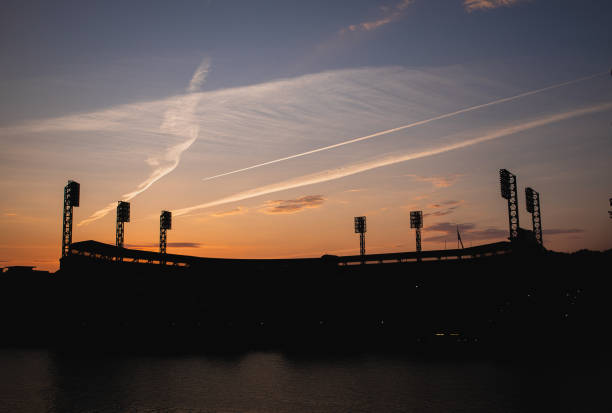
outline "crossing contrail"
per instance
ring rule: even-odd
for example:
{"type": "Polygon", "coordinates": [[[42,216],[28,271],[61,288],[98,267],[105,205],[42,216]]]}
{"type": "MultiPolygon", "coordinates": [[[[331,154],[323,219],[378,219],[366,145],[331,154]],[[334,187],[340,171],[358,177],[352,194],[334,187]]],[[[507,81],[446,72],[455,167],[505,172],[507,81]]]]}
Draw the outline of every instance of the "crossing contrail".
{"type": "Polygon", "coordinates": [[[432,156],[482,143],[550,124],[589,114],[612,110],[612,102],[605,102],[599,104],[543,117],[490,131],[478,137],[447,145],[418,152],[413,152],[394,154],[386,157],[326,170],[241,192],[212,201],[189,207],[174,210],[173,215],[178,216],[187,214],[197,210],[248,199],[268,194],[338,179],[366,171],[407,161],[432,156]]]}
{"type": "MultiPolygon", "coordinates": [[[[171,106],[165,112],[163,121],[159,128],[161,132],[170,135],[186,138],[185,140],[168,148],[164,153],[147,159],[147,163],[155,168],[146,180],[140,183],[136,189],[122,195],[122,200],[129,201],[148,189],[153,184],[174,170],[179,165],[182,153],[186,151],[198,138],[199,129],[195,117],[195,110],[201,98],[200,94],[196,93],[205,81],[210,67],[210,60],[205,57],[194,73],[187,89],[188,94],[182,96],[171,106]]],[[[112,202],[105,207],[94,212],[87,218],[79,222],[77,226],[85,225],[102,218],[115,209],[117,202],[112,202]]]]}
{"type": "Polygon", "coordinates": [[[214,179],[238,173],[304,156],[332,149],[396,132],[430,123],[435,121],[453,117],[465,113],[481,109],[487,107],[515,100],[583,81],[604,75],[601,73],[596,74],[560,83],[508,97],[496,100],[486,103],[462,109],[405,125],[356,138],[319,148],[265,162],[204,178],[202,179],[205,181],[214,179]]]}

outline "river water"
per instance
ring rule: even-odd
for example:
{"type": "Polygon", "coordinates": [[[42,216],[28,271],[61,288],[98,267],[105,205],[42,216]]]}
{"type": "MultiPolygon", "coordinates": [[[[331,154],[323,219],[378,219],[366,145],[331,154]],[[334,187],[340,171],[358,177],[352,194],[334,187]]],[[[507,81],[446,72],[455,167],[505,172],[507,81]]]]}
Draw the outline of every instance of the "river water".
{"type": "Polygon", "coordinates": [[[231,356],[71,356],[51,352],[0,349],[0,412],[188,412],[253,413],[382,412],[587,412],[610,411],[606,393],[609,389],[609,364],[593,360],[588,361],[506,362],[420,360],[398,356],[298,357],[262,352],[231,356]]]}

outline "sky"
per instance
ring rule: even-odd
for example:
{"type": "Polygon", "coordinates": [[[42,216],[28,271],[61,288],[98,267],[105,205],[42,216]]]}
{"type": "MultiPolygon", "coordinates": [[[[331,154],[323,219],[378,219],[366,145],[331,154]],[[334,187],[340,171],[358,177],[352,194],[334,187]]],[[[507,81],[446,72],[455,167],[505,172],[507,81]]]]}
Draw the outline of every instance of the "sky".
{"type": "Polygon", "coordinates": [[[54,272],[60,265],[63,189],[69,179],[81,183],[81,205],[74,209],[73,240],[114,243],[116,201],[130,201],[132,221],[125,226],[126,246],[155,251],[158,247],[160,210],[173,211],[173,226],[168,235],[168,252],[207,257],[260,258],[317,257],[326,254],[351,255],[359,253],[359,238],[353,231],[353,216],[367,216],[366,252],[377,253],[415,250],[415,234],[409,227],[409,211],[424,211],[423,249],[455,248],[457,225],[466,246],[508,239],[506,201],[500,197],[498,170],[503,167],[517,175],[521,227],[531,229],[531,217],[525,209],[524,187],[530,186],[540,193],[544,245],[556,251],[612,249],[612,221],[608,215],[612,193],[612,30],[609,23],[612,5],[608,0],[515,0],[187,1],[2,1],[0,8],[0,266],[29,265],[54,272]]]}

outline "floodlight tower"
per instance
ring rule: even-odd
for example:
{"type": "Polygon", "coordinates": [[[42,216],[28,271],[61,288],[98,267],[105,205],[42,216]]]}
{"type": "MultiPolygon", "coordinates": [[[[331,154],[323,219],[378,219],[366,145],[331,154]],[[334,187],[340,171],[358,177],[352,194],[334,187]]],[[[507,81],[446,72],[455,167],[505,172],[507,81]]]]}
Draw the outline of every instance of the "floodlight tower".
{"type": "Polygon", "coordinates": [[[354,227],[355,233],[360,233],[360,253],[362,260],[362,264],[365,264],[365,234],[367,230],[366,223],[366,216],[360,216],[358,217],[354,217],[354,227]]]}
{"type": "Polygon", "coordinates": [[[526,201],[526,205],[527,211],[532,214],[532,218],[533,232],[536,240],[540,246],[543,246],[543,242],[541,220],[540,198],[538,192],[529,187],[525,188],[526,201]]]}
{"type": "Polygon", "coordinates": [[[117,207],[116,230],[116,246],[122,248],[124,244],[124,223],[130,222],[130,202],[119,201],[117,207]]]}
{"type": "Polygon", "coordinates": [[[160,248],[160,254],[166,254],[167,240],[167,230],[171,230],[171,220],[172,220],[170,211],[162,211],[160,217],[160,240],[159,244],[160,248]]]}
{"type": "Polygon", "coordinates": [[[74,207],[79,207],[80,195],[80,183],[71,180],[70,179],[64,189],[64,197],[63,220],[62,233],[63,231],[62,242],[62,257],[65,257],[70,254],[70,250],[72,239],[73,208],[74,207]]]}
{"type": "Polygon", "coordinates": [[[416,249],[419,254],[422,251],[421,246],[421,230],[423,226],[423,222],[422,211],[410,211],[410,227],[416,229],[416,249]]]}
{"type": "Polygon", "coordinates": [[[500,178],[501,194],[502,198],[506,199],[508,203],[509,229],[510,240],[515,242],[518,238],[519,222],[518,200],[517,189],[517,183],[516,176],[505,169],[500,169],[500,178]]]}

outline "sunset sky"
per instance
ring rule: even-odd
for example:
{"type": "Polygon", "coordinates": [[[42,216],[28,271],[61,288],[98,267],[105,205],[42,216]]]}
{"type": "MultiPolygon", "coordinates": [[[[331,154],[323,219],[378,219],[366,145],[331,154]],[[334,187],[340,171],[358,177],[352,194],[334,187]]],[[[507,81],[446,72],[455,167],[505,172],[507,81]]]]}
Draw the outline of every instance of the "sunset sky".
{"type": "Polygon", "coordinates": [[[421,209],[424,214],[423,249],[455,248],[457,224],[467,245],[505,240],[508,236],[506,203],[500,196],[498,170],[505,167],[518,176],[521,227],[531,229],[531,218],[525,209],[524,187],[529,186],[540,192],[545,247],[560,251],[612,248],[612,221],[608,216],[612,185],[612,1],[549,0],[152,1],[5,1],[0,6],[0,266],[35,265],[40,269],[57,270],[60,256],[63,188],[69,178],[81,183],[81,206],[75,209],[74,241],[91,239],[114,244],[116,201],[130,200],[132,221],[125,226],[128,247],[157,250],[160,210],[173,210],[173,227],[168,236],[168,252],[209,257],[268,258],[358,254],[360,241],[353,231],[353,216],[367,215],[367,253],[407,251],[415,249],[415,235],[409,228],[409,211],[421,209]]]}

